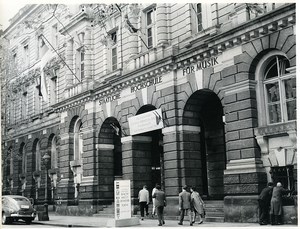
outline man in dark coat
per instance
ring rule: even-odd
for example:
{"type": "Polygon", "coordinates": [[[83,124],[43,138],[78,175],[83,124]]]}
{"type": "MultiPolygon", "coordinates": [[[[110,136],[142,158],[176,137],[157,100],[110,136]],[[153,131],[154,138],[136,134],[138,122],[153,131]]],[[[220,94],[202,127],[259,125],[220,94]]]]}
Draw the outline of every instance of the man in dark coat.
{"type": "Polygon", "coordinates": [[[180,218],[179,225],[183,225],[183,223],[184,215],[187,214],[189,215],[190,226],[193,226],[192,220],[191,209],[191,195],[187,190],[187,185],[183,186],[182,191],[179,195],[179,204],[180,218]]]}
{"type": "Polygon", "coordinates": [[[282,197],[283,195],[288,193],[291,192],[290,190],[286,189],[283,188],[281,183],[279,181],[276,186],[273,189],[271,201],[271,208],[270,212],[271,216],[271,224],[274,225],[278,225],[282,224],[282,220],[281,217],[283,212],[282,209],[282,197]]]}
{"type": "Polygon", "coordinates": [[[156,189],[157,189],[154,193],[152,197],[154,200],[159,223],[158,226],[163,226],[161,225],[165,224],[163,212],[164,208],[166,205],[166,198],[165,193],[161,190],[161,186],[160,185],[156,185],[156,189]]]}
{"type": "Polygon", "coordinates": [[[259,202],[259,221],[260,225],[267,225],[269,221],[269,214],[270,202],[272,197],[273,187],[273,183],[271,182],[269,182],[267,187],[263,189],[259,196],[258,200],[259,202]]]}

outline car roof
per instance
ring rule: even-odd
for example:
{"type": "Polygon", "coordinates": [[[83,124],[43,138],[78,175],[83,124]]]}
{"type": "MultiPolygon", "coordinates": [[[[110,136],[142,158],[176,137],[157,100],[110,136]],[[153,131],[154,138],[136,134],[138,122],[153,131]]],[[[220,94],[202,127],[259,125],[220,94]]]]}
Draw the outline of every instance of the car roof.
{"type": "Polygon", "coordinates": [[[4,195],[1,197],[15,198],[21,198],[28,199],[28,198],[23,196],[17,195],[4,195]]]}

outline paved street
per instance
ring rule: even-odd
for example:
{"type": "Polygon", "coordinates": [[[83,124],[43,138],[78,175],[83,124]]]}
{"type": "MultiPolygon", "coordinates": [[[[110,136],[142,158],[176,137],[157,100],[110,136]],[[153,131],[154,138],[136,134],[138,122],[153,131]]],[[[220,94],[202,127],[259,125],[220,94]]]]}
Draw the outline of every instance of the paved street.
{"type": "MultiPolygon", "coordinates": [[[[66,227],[94,227],[101,228],[106,227],[107,221],[112,218],[98,217],[74,216],[60,216],[51,214],[49,217],[51,219],[48,221],[38,221],[38,219],[32,222],[32,225],[27,225],[24,223],[19,222],[9,225],[4,225],[3,228],[36,228],[53,227],[57,228],[66,227]]],[[[238,227],[236,228],[245,227],[262,227],[257,224],[251,223],[227,223],[209,222],[205,222],[200,225],[195,223],[193,227],[199,227],[203,228],[208,227],[238,227]]],[[[157,227],[157,219],[146,219],[142,221],[140,219],[140,225],[131,227],[157,227]]],[[[188,221],[184,221],[183,226],[178,225],[176,220],[165,220],[166,224],[162,227],[174,227],[183,228],[190,227],[188,221]]],[[[276,228],[287,227],[296,228],[296,225],[284,225],[280,226],[276,226],[276,228]]],[[[261,228],[268,228],[272,226],[269,225],[261,228]]]]}

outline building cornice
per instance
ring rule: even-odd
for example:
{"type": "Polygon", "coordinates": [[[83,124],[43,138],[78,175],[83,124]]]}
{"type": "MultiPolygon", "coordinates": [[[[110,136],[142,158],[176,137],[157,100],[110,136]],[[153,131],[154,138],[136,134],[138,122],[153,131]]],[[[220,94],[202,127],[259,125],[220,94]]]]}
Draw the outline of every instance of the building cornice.
{"type": "Polygon", "coordinates": [[[289,26],[293,26],[296,22],[295,9],[295,4],[291,4],[289,5],[285,5],[279,8],[254,19],[252,19],[234,28],[227,31],[221,33],[217,33],[218,29],[213,35],[206,39],[207,36],[200,36],[193,39],[188,42],[185,46],[186,50],[181,52],[175,56],[176,62],[176,68],[182,68],[190,65],[194,63],[220,54],[226,50],[231,49],[235,47],[267,35],[275,32],[285,28],[289,26]],[[280,14],[277,13],[280,11],[280,14]]]}

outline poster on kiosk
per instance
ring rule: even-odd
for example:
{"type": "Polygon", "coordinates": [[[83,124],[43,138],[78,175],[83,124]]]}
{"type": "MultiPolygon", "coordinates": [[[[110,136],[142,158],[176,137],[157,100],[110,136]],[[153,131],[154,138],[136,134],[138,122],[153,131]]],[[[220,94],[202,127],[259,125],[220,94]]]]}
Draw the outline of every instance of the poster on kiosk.
{"type": "Polygon", "coordinates": [[[114,181],[115,199],[115,218],[116,220],[123,219],[127,219],[131,218],[131,197],[130,180],[116,180],[114,181]]]}

